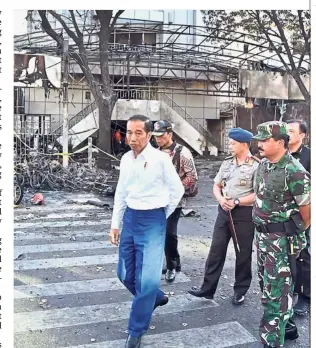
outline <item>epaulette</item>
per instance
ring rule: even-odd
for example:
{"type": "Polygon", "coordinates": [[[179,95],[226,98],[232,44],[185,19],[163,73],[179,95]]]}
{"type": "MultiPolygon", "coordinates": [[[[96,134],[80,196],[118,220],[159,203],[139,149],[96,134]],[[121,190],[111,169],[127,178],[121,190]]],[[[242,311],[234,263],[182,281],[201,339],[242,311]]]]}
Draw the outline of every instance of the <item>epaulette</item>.
{"type": "Polygon", "coordinates": [[[226,157],[224,160],[232,159],[234,156],[231,155],[231,156],[226,157]]]}
{"type": "Polygon", "coordinates": [[[256,162],[261,163],[261,160],[257,157],[252,155],[251,158],[255,160],[256,162]]]}

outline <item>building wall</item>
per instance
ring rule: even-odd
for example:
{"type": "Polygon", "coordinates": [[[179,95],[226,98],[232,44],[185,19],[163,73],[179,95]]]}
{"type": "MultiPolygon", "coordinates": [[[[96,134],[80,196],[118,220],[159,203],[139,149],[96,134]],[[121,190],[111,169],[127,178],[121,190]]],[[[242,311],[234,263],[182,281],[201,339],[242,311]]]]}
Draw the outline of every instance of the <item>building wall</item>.
{"type": "MultiPolygon", "coordinates": [[[[201,89],[201,93],[199,96],[198,91],[185,93],[183,87],[184,89],[184,82],[181,83],[177,81],[165,81],[163,85],[161,85],[164,89],[165,93],[173,99],[175,103],[185,110],[189,114],[199,123],[206,128],[207,126],[206,120],[211,119],[220,119],[220,109],[219,98],[211,96],[204,95],[205,91],[207,87],[205,82],[201,82],[187,83],[187,88],[196,89],[196,90],[201,89]],[[178,89],[172,89],[167,87],[173,87],[178,89]]],[[[215,89],[213,85],[209,84],[208,87],[211,90],[215,89]]],[[[190,116],[186,119],[190,124],[190,116]]]]}
{"type": "MultiPolygon", "coordinates": [[[[25,114],[36,114],[51,115],[52,130],[56,129],[58,126],[62,124],[63,112],[62,95],[59,90],[50,90],[49,94],[47,98],[45,98],[45,92],[43,88],[24,88],[25,98],[25,114]]],[[[93,102],[93,98],[92,93],[90,93],[91,99],[86,99],[86,93],[91,91],[85,87],[77,87],[70,85],[69,88],[69,100],[68,109],[69,119],[75,115],[87,106],[93,102]]]]}

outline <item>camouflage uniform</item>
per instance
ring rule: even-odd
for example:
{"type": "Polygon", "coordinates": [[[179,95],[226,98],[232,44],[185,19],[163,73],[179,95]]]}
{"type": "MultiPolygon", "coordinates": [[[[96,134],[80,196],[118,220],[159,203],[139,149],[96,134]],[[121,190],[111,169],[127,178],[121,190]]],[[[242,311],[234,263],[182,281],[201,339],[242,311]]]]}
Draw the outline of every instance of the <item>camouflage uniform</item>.
{"type": "MultiPolygon", "coordinates": [[[[282,223],[289,221],[290,216],[300,211],[298,207],[310,204],[310,176],[303,166],[287,152],[277,163],[271,163],[267,159],[263,159],[257,170],[255,186],[255,202],[253,210],[253,219],[256,226],[256,239],[259,281],[262,293],[262,304],[264,308],[264,312],[259,329],[262,342],[272,347],[281,347],[284,343],[285,327],[293,315],[292,305],[294,286],[290,265],[290,259],[288,255],[289,241],[282,223]]],[[[254,138],[258,140],[267,140],[273,136],[287,132],[285,123],[273,121],[264,123],[257,127],[258,133],[254,138]]],[[[294,253],[298,253],[306,246],[306,242],[303,223],[301,222],[297,227],[297,233],[293,238],[294,253]]]]}

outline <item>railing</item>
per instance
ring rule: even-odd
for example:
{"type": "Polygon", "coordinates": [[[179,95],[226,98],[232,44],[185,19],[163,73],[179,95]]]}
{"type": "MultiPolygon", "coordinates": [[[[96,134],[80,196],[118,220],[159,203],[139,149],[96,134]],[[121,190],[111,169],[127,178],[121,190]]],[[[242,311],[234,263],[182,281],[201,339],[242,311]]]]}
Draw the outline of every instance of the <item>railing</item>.
{"type": "Polygon", "coordinates": [[[191,115],[184,109],[173,100],[169,95],[164,92],[163,92],[161,93],[160,94],[160,100],[164,101],[167,105],[177,112],[180,116],[191,124],[198,132],[204,136],[206,140],[214,145],[217,145],[215,140],[209,131],[202,125],[191,115]]]}
{"type": "MultiPolygon", "coordinates": [[[[164,92],[155,90],[145,89],[115,89],[114,92],[116,95],[117,99],[134,100],[160,100],[164,101],[167,105],[177,112],[182,118],[190,123],[198,132],[204,136],[206,140],[214,145],[219,146],[216,141],[208,130],[201,124],[189,113],[183,108],[174,101],[169,95],[164,92]]],[[[97,109],[96,100],[82,110],[77,114],[70,118],[68,128],[70,129],[77,124],[91,113],[97,109]]],[[[53,131],[53,134],[62,134],[63,124],[53,131]]]]}
{"type": "Polygon", "coordinates": [[[138,100],[157,100],[158,98],[157,91],[152,89],[129,89],[131,90],[125,89],[115,89],[114,91],[115,95],[116,93],[117,99],[122,99],[133,100],[137,99],[138,100]]]}
{"type": "MultiPolygon", "coordinates": [[[[78,113],[70,118],[69,120],[68,127],[69,130],[77,124],[91,113],[97,109],[97,105],[96,101],[94,101],[78,113]]],[[[62,134],[63,125],[60,126],[51,133],[55,134],[62,134]]]]}
{"type": "MultiPolygon", "coordinates": [[[[117,99],[138,100],[157,100],[157,93],[155,90],[143,89],[117,89],[112,92],[116,95],[117,99]]],[[[77,124],[91,113],[97,109],[96,101],[94,101],[78,113],[70,118],[69,121],[68,128],[69,130],[77,124]]],[[[57,134],[61,135],[62,133],[63,126],[62,124],[51,133],[53,134],[57,134]]]]}

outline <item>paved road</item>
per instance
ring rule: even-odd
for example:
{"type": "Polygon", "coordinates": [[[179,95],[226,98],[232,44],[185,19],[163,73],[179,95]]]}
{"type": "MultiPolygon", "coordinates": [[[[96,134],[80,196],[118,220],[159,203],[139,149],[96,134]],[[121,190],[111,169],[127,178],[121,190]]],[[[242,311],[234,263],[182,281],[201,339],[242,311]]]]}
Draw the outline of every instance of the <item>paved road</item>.
{"type": "MultiPolygon", "coordinates": [[[[53,348],[57,347],[80,348],[119,348],[124,346],[131,300],[131,296],[117,280],[115,270],[117,259],[117,248],[109,244],[107,235],[112,211],[83,204],[70,204],[69,200],[84,202],[94,197],[86,194],[76,195],[57,193],[46,194],[46,206],[21,207],[15,210],[15,348],[53,348]]],[[[144,337],[142,347],[162,348],[211,347],[217,348],[234,347],[250,347],[257,339],[257,328],[261,312],[258,287],[254,281],[244,306],[236,308],[231,303],[234,258],[231,246],[227,261],[216,297],[214,301],[197,299],[187,295],[187,290],[193,285],[199,285],[210,241],[212,222],[216,213],[216,205],[214,201],[201,205],[201,198],[193,200],[191,205],[201,212],[201,218],[180,219],[180,247],[184,272],[178,275],[175,284],[169,286],[162,280],[162,287],[170,296],[169,305],[156,309],[148,334],[144,337]]],[[[307,319],[305,320],[304,338],[286,346],[308,348],[307,319]]]]}

